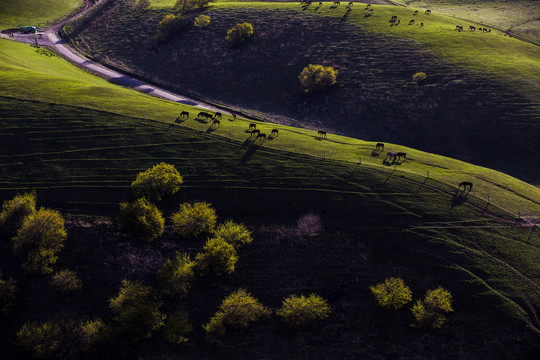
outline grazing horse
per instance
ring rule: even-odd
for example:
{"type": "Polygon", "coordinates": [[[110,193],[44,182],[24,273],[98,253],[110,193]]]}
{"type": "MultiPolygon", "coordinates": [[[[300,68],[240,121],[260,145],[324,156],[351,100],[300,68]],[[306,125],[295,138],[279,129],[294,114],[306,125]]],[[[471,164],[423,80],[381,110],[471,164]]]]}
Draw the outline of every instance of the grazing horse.
{"type": "Polygon", "coordinates": [[[458,189],[462,187],[463,185],[464,190],[469,189],[469,193],[471,191],[473,186],[472,182],[471,182],[464,181],[459,184],[458,189]]]}
{"type": "Polygon", "coordinates": [[[254,135],[254,134],[258,134],[256,135],[260,134],[260,130],[252,130],[250,137],[254,135]]]}
{"type": "Polygon", "coordinates": [[[396,25],[399,24],[400,24],[400,19],[398,19],[396,25]]]}
{"type": "Polygon", "coordinates": [[[321,137],[327,138],[327,134],[326,131],[318,131],[318,135],[321,137]]]}
{"type": "Polygon", "coordinates": [[[413,12],[413,15],[418,15],[418,10],[417,10],[413,12]]]}
{"type": "Polygon", "coordinates": [[[204,118],[209,119],[207,118],[212,118],[212,115],[206,112],[201,111],[201,112],[198,113],[197,118],[204,118]]]}
{"type": "Polygon", "coordinates": [[[179,118],[189,118],[189,112],[185,111],[182,111],[180,114],[179,118]]]}
{"type": "Polygon", "coordinates": [[[339,1],[335,1],[334,0],[333,5],[340,5],[340,2],[339,1]]]}
{"type": "Polygon", "coordinates": [[[476,30],[475,26],[469,25],[469,30],[474,31],[476,30]]]}
{"type": "Polygon", "coordinates": [[[415,20],[410,20],[408,25],[412,25],[415,24],[415,20]]]}
{"type": "Polygon", "coordinates": [[[232,115],[233,120],[236,120],[236,114],[234,113],[230,114],[232,115]]]}
{"type": "Polygon", "coordinates": [[[407,154],[404,152],[399,152],[396,154],[396,158],[399,159],[406,159],[407,154]]]}
{"type": "Polygon", "coordinates": [[[391,17],[390,22],[395,22],[397,19],[397,15],[396,17],[395,15],[391,17]]]}
{"type": "Polygon", "coordinates": [[[486,33],[488,32],[488,29],[487,28],[483,28],[483,32],[486,33]]]}
{"type": "Polygon", "coordinates": [[[422,23],[421,21],[420,27],[423,27],[424,25],[423,21],[422,23]]]}
{"type": "Polygon", "coordinates": [[[222,113],[220,112],[216,112],[213,117],[215,119],[219,119],[217,118],[221,119],[222,117],[222,113]]]}
{"type": "Polygon", "coordinates": [[[274,129],[271,131],[271,135],[277,137],[279,132],[278,129],[274,129]]]}
{"type": "Polygon", "coordinates": [[[380,143],[380,142],[376,144],[376,150],[378,150],[383,151],[384,149],[384,143],[380,143]]]}
{"type": "Polygon", "coordinates": [[[425,13],[426,15],[430,15],[431,14],[431,10],[426,10],[425,13]]]}
{"type": "Polygon", "coordinates": [[[212,126],[217,125],[217,127],[220,127],[221,123],[220,125],[220,120],[214,119],[212,125],[212,126]]]}
{"type": "Polygon", "coordinates": [[[463,27],[458,25],[456,25],[456,29],[454,30],[457,30],[459,32],[463,31],[463,27]]]}
{"type": "Polygon", "coordinates": [[[388,152],[385,158],[385,160],[388,159],[390,159],[394,161],[395,163],[397,156],[397,154],[392,152],[388,152]]]}
{"type": "Polygon", "coordinates": [[[321,2],[319,2],[319,6],[322,6],[323,3],[321,2]]]}
{"type": "Polygon", "coordinates": [[[353,2],[349,2],[348,5],[348,6],[352,6],[353,4],[353,2]]]}
{"type": "Polygon", "coordinates": [[[259,139],[261,140],[265,140],[266,138],[266,134],[264,133],[260,133],[258,134],[256,139],[259,140],[259,139]]]}
{"type": "Polygon", "coordinates": [[[256,124],[254,123],[250,123],[249,126],[249,130],[250,130],[254,131],[256,128],[256,124]]]}
{"type": "Polygon", "coordinates": [[[371,3],[368,3],[366,6],[366,8],[370,8],[371,7],[371,3]]]}

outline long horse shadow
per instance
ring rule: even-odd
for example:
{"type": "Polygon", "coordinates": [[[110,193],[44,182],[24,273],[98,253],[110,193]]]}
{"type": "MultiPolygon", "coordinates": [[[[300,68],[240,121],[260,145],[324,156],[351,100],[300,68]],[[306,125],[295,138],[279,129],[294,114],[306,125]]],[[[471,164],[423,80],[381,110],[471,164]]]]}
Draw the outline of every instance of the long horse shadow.
{"type": "Polygon", "coordinates": [[[254,153],[259,149],[259,145],[254,143],[252,143],[252,145],[248,147],[246,151],[242,157],[240,161],[241,164],[245,164],[246,162],[250,160],[254,153]]]}
{"type": "Polygon", "coordinates": [[[379,148],[380,149],[376,149],[372,151],[371,155],[372,157],[376,157],[380,155],[383,151],[383,150],[379,148]]]}
{"type": "Polygon", "coordinates": [[[467,200],[470,192],[470,190],[468,191],[457,189],[452,198],[451,202],[451,206],[452,210],[455,207],[463,205],[467,200]]]}
{"type": "Polygon", "coordinates": [[[207,134],[209,134],[215,131],[220,127],[215,124],[212,124],[206,131],[207,134]]]}

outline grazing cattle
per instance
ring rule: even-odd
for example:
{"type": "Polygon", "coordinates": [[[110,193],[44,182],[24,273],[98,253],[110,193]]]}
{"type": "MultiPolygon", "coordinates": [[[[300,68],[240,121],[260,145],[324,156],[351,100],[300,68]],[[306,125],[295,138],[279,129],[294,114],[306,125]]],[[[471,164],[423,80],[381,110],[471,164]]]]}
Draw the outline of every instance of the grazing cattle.
{"type": "Polygon", "coordinates": [[[259,133],[257,136],[257,140],[261,139],[262,140],[266,139],[266,134],[264,133],[259,133]]]}
{"type": "Polygon", "coordinates": [[[254,123],[250,123],[249,126],[249,130],[255,130],[256,128],[256,124],[254,123]]]}
{"type": "Polygon", "coordinates": [[[219,119],[217,118],[221,119],[222,117],[222,116],[221,112],[216,112],[213,117],[215,119],[219,119]]]}
{"type": "Polygon", "coordinates": [[[389,159],[393,161],[396,161],[397,154],[392,152],[388,152],[385,158],[386,159],[384,160],[389,159]]]}
{"type": "Polygon", "coordinates": [[[384,149],[384,143],[380,143],[380,142],[376,144],[376,150],[378,150],[383,151],[384,149]]]}
{"type": "Polygon", "coordinates": [[[212,126],[217,125],[215,126],[220,127],[220,120],[214,119],[212,125],[212,126]]]}
{"type": "Polygon", "coordinates": [[[399,152],[396,154],[396,158],[398,159],[402,159],[400,158],[406,159],[407,154],[404,152],[399,152]]]}
{"type": "Polygon", "coordinates": [[[418,10],[417,10],[413,12],[413,15],[418,15],[418,10]]]}
{"type": "Polygon", "coordinates": [[[410,20],[410,21],[408,25],[412,25],[415,24],[415,20],[410,20]]]}
{"type": "Polygon", "coordinates": [[[462,187],[462,185],[465,191],[468,187],[469,191],[471,191],[473,186],[472,182],[468,182],[464,181],[459,184],[458,189],[462,187]]]}
{"type": "Polygon", "coordinates": [[[179,118],[189,118],[189,112],[185,111],[182,111],[180,114],[179,118]]]}
{"type": "Polygon", "coordinates": [[[475,26],[470,25],[469,28],[469,30],[474,31],[476,30],[475,26]]]}
{"type": "Polygon", "coordinates": [[[250,137],[254,135],[254,134],[258,134],[256,135],[260,134],[260,130],[252,130],[251,133],[250,137]]]}
{"type": "Polygon", "coordinates": [[[327,134],[326,131],[318,131],[318,135],[321,137],[327,138],[327,134]]]}
{"type": "Polygon", "coordinates": [[[279,132],[278,129],[274,129],[271,131],[271,135],[277,137],[279,132]]]}
{"type": "Polygon", "coordinates": [[[425,13],[426,15],[430,15],[431,14],[431,10],[426,10],[425,13]]]}

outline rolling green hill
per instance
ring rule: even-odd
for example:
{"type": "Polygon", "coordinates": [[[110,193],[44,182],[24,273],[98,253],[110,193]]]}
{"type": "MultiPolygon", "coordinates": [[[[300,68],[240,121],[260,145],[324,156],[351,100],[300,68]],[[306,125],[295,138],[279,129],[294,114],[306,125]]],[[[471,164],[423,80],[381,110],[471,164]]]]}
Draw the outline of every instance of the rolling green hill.
{"type": "Polygon", "coordinates": [[[7,0],[0,2],[0,30],[28,25],[43,27],[74,11],[83,4],[83,0],[21,0],[15,1],[7,0]]]}

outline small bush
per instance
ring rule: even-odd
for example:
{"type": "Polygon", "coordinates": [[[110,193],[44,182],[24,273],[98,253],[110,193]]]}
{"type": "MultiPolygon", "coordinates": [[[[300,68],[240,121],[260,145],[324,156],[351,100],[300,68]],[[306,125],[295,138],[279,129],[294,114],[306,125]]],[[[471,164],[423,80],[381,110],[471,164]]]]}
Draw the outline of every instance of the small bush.
{"type": "Polygon", "coordinates": [[[123,227],[125,232],[131,235],[137,239],[144,240],[150,242],[161,236],[164,231],[164,220],[162,214],[156,206],[145,199],[141,198],[131,203],[120,203],[120,209],[119,222],[123,227]]]}
{"type": "Polygon", "coordinates": [[[143,10],[148,9],[151,5],[151,0],[139,0],[132,6],[137,10],[143,10]]]}
{"type": "Polygon", "coordinates": [[[177,252],[175,259],[167,259],[158,272],[158,277],[160,281],[162,290],[166,294],[171,296],[178,295],[184,298],[188,293],[195,279],[195,268],[196,262],[192,261],[188,254],[177,252]]]}
{"type": "Polygon", "coordinates": [[[189,341],[188,335],[192,332],[193,328],[189,320],[187,313],[182,312],[178,312],[170,316],[165,324],[163,329],[164,337],[165,341],[176,344],[180,344],[189,341]]]}
{"type": "Polygon", "coordinates": [[[5,280],[2,278],[2,274],[0,271],[0,319],[6,315],[12,307],[14,302],[16,291],[17,291],[16,282],[13,278],[9,278],[5,280]]]}
{"type": "Polygon", "coordinates": [[[389,309],[399,309],[412,300],[412,292],[409,287],[405,285],[403,279],[391,277],[386,279],[384,283],[380,283],[374,286],[371,286],[370,289],[380,306],[389,309]]]}
{"type": "Polygon", "coordinates": [[[35,213],[36,209],[36,192],[19,194],[11,200],[5,201],[2,206],[2,210],[0,213],[0,229],[10,237],[15,235],[18,230],[22,227],[23,222],[26,217],[35,213]]]}
{"type": "Polygon", "coordinates": [[[186,237],[191,236],[197,236],[203,233],[210,233],[213,231],[217,221],[217,216],[214,209],[208,203],[202,202],[197,202],[192,204],[187,203],[181,204],[179,211],[175,213],[171,216],[174,231],[179,235],[186,237]]]}
{"type": "Polygon", "coordinates": [[[116,297],[109,299],[109,305],[115,315],[114,320],[116,324],[115,329],[118,334],[122,337],[134,341],[150,338],[154,332],[163,326],[166,316],[160,312],[161,303],[152,288],[139,282],[132,282],[127,280],[123,280],[119,293],[116,297]]]}
{"type": "Polygon", "coordinates": [[[322,225],[321,221],[320,216],[310,213],[311,214],[306,214],[300,217],[297,222],[297,231],[300,236],[309,235],[315,235],[321,231],[322,231],[322,225]]]}
{"type": "Polygon", "coordinates": [[[78,277],[76,272],[67,269],[58,272],[53,275],[51,282],[54,287],[60,292],[65,294],[79,290],[82,286],[82,281],[78,277]]]}
{"type": "Polygon", "coordinates": [[[252,24],[245,22],[240,24],[240,23],[236,24],[233,28],[229,29],[226,36],[226,40],[228,41],[231,46],[235,46],[239,45],[252,37],[253,33],[254,33],[252,24]]]}
{"type": "Polygon", "coordinates": [[[283,300],[282,307],[275,313],[286,323],[291,326],[296,327],[311,323],[317,320],[322,320],[328,317],[331,311],[330,307],[325,299],[315,294],[310,294],[309,297],[293,295],[283,300]]]}
{"type": "Polygon", "coordinates": [[[239,289],[224,299],[215,315],[203,326],[208,336],[219,336],[224,334],[226,326],[230,326],[234,328],[246,328],[252,323],[257,321],[262,317],[270,315],[271,311],[260,303],[256,298],[243,289],[239,289]]]}
{"type": "Polygon", "coordinates": [[[196,17],[194,21],[194,26],[200,28],[206,27],[210,24],[210,20],[211,20],[210,16],[204,15],[200,15],[196,17]]]}
{"type": "Polygon", "coordinates": [[[168,164],[162,162],[145,171],[138,174],[135,181],[131,185],[133,191],[136,197],[141,198],[143,197],[151,201],[160,201],[163,197],[171,195],[177,192],[183,182],[183,178],[176,169],[174,165],[168,164]]]}
{"type": "Polygon", "coordinates": [[[233,246],[229,244],[220,238],[213,238],[208,240],[203,249],[203,252],[196,255],[197,268],[198,267],[200,273],[212,273],[219,276],[232,273],[235,269],[235,265],[238,260],[237,253],[233,246]]]}
{"type": "Polygon", "coordinates": [[[306,93],[322,90],[337,83],[337,79],[338,71],[331,66],[318,65],[314,64],[310,64],[302,70],[299,76],[299,80],[306,93]]]}
{"type": "Polygon", "coordinates": [[[423,301],[419,300],[415,303],[411,310],[418,326],[421,327],[425,327],[440,328],[447,320],[445,314],[453,311],[452,304],[452,296],[450,292],[441,287],[434,290],[428,290],[423,301]]]}
{"type": "Polygon", "coordinates": [[[222,239],[228,243],[232,245],[237,249],[244,245],[251,243],[253,240],[251,236],[251,232],[242,224],[238,224],[231,220],[229,220],[224,223],[220,224],[214,232],[215,236],[222,239]]]}
{"type": "Polygon", "coordinates": [[[414,74],[412,78],[412,80],[418,84],[424,83],[427,78],[427,77],[426,73],[422,72],[417,72],[419,73],[414,74]]]}
{"type": "Polygon", "coordinates": [[[57,254],[63,248],[63,243],[67,237],[64,225],[64,220],[58,211],[40,208],[35,214],[27,216],[17,234],[12,240],[14,252],[27,257],[23,263],[23,267],[27,272],[45,274],[53,272],[52,266],[57,260],[57,254]]]}
{"type": "Polygon", "coordinates": [[[171,14],[165,15],[163,19],[159,22],[158,29],[158,33],[155,38],[159,41],[166,41],[170,37],[176,33],[187,27],[188,23],[187,19],[180,13],[175,15],[171,14]]]}

